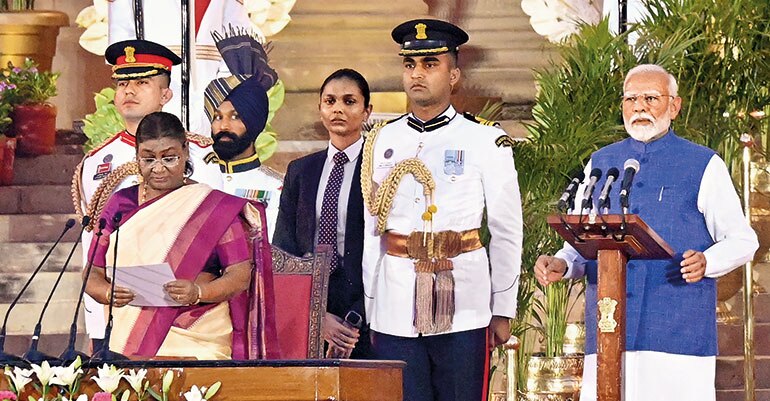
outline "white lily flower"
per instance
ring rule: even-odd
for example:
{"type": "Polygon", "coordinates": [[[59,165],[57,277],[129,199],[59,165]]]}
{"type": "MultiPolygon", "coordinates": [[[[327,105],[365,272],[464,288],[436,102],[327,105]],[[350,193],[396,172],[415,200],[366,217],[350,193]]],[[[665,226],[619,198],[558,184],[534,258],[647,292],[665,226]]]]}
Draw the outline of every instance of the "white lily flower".
{"type": "Polygon", "coordinates": [[[52,367],[54,376],[51,380],[51,384],[59,385],[62,386],[71,387],[77,379],[83,373],[82,369],[75,367],[80,365],[80,361],[76,360],[68,366],[52,367]]]}
{"type": "Polygon", "coordinates": [[[174,374],[172,370],[167,370],[163,377],[162,382],[162,392],[164,393],[168,393],[173,382],[174,376],[174,374]]]}
{"type": "Polygon", "coordinates": [[[31,377],[34,372],[30,369],[22,369],[18,367],[14,367],[11,371],[10,367],[6,367],[4,373],[12,382],[15,388],[17,393],[21,393],[27,385],[32,381],[31,377]]]}
{"type": "Polygon", "coordinates": [[[51,367],[48,361],[43,361],[41,365],[32,364],[31,368],[34,372],[37,378],[43,386],[47,386],[50,382],[54,375],[54,371],[51,367]]]}
{"type": "Polygon", "coordinates": [[[190,391],[186,392],[183,394],[186,401],[206,401],[203,397],[203,395],[204,391],[200,389],[195,385],[194,384],[190,390],[190,391]]]}
{"type": "Polygon", "coordinates": [[[143,382],[147,373],[147,369],[141,369],[137,371],[133,369],[127,374],[122,377],[129,383],[131,387],[137,394],[141,392],[142,388],[143,382]]]}
{"type": "Polygon", "coordinates": [[[97,377],[92,378],[104,392],[113,393],[118,388],[121,378],[123,378],[123,369],[118,369],[114,366],[105,364],[102,367],[97,369],[97,377]]]}
{"type": "Polygon", "coordinates": [[[601,19],[601,6],[594,0],[522,0],[521,5],[523,11],[530,16],[530,24],[537,33],[545,37],[550,41],[556,43],[560,42],[578,31],[578,24],[582,22],[590,24],[597,24],[601,19]]]}

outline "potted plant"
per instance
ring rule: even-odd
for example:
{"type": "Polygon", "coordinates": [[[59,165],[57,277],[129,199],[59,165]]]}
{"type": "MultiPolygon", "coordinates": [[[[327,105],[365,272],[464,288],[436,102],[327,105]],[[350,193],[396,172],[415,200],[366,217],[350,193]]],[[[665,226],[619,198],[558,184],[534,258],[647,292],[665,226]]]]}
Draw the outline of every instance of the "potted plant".
{"type": "Polygon", "coordinates": [[[11,135],[10,127],[12,122],[10,115],[12,108],[10,104],[2,102],[2,93],[4,89],[4,85],[0,81],[0,185],[10,185],[13,180],[13,165],[15,157],[16,138],[11,135]]]}
{"type": "Polygon", "coordinates": [[[21,66],[26,58],[31,58],[37,61],[41,70],[50,70],[56,47],[56,40],[60,27],[69,25],[69,18],[65,13],[57,11],[34,11],[34,0],[0,0],[0,39],[3,43],[0,47],[0,65],[4,65],[9,61],[21,66]]]}
{"type": "Polygon", "coordinates": [[[0,77],[0,82],[4,83],[7,89],[3,93],[2,102],[12,105],[11,117],[13,121],[11,129],[18,141],[17,148],[19,155],[30,156],[49,154],[54,153],[56,124],[56,107],[46,101],[57,94],[56,84],[59,74],[39,70],[36,63],[30,59],[26,59],[22,66],[14,66],[10,61],[0,77]]]}

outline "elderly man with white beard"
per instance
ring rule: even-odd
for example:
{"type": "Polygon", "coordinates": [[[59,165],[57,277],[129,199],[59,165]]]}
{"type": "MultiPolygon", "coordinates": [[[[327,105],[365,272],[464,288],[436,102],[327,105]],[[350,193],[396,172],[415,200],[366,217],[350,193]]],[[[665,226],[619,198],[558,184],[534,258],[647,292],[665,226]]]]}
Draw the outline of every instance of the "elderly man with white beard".
{"type": "MultiPolygon", "coordinates": [[[[682,100],[677,94],[678,86],[675,78],[662,67],[655,65],[640,65],[627,72],[622,100],[624,124],[630,138],[604,147],[593,154],[585,169],[586,176],[594,167],[606,171],[610,168],[623,166],[626,159],[636,159],[640,164],[630,195],[631,213],[637,214],[673,248],[676,254],[669,260],[631,260],[627,266],[626,351],[624,355],[624,401],[660,401],[715,400],[715,357],[717,353],[716,300],[716,278],[751,260],[758,246],[756,235],[744,218],[740,202],[725,163],[714,151],[676,136],[670,125],[680,111],[682,100]]],[[[554,256],[541,255],[534,268],[537,279],[543,286],[565,278],[587,277],[586,300],[586,356],[581,400],[596,400],[596,340],[597,270],[596,261],[585,260],[566,243],[554,256]]],[[[617,199],[619,188],[615,188],[610,196],[617,199]]],[[[620,213],[618,204],[609,213],[620,213]]],[[[595,186],[599,192],[603,186],[601,182],[595,186]]]]}

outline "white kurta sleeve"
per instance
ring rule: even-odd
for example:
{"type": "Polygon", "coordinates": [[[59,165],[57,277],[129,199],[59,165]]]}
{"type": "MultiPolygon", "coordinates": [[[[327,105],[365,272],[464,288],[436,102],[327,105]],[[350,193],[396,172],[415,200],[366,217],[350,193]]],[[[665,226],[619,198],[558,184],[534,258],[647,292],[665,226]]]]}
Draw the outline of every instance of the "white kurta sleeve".
{"type": "Polygon", "coordinates": [[[699,210],[704,216],[708,230],[712,238],[716,243],[704,251],[707,263],[705,276],[713,278],[719,277],[744,264],[751,260],[759,245],[756,234],[747,221],[742,211],[740,200],[735,190],[732,180],[725,164],[719,156],[714,155],[711,159],[704,172],[699,191],[697,204],[699,210]]]}
{"type": "MultiPolygon", "coordinates": [[[[574,279],[583,277],[585,274],[585,264],[586,260],[568,243],[564,242],[563,248],[556,252],[555,257],[565,260],[567,264],[567,271],[563,278],[567,279],[574,279]]],[[[576,214],[580,213],[580,205],[584,197],[584,193],[587,183],[585,179],[580,183],[575,196],[575,204],[577,207],[573,210],[572,214],[576,214]]],[[[592,166],[592,161],[589,160],[584,169],[584,173],[585,177],[589,177],[592,166]]]]}
{"type": "Polygon", "coordinates": [[[487,222],[491,237],[489,248],[489,254],[491,270],[491,300],[492,314],[496,316],[515,317],[523,240],[523,224],[521,199],[517,173],[510,147],[494,147],[485,157],[482,174],[483,187],[487,212],[487,222]]]}

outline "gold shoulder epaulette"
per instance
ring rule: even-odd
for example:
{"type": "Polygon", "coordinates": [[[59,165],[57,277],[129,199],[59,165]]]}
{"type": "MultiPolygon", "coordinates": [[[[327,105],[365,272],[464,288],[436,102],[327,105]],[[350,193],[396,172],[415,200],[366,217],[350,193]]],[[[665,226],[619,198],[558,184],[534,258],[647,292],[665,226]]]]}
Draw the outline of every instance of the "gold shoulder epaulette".
{"type": "Polygon", "coordinates": [[[463,114],[465,118],[469,120],[482,125],[496,127],[500,128],[500,124],[498,122],[494,121],[487,120],[483,118],[477,116],[473,114],[468,112],[464,112],[463,114]]]}
{"type": "Polygon", "coordinates": [[[186,135],[188,141],[192,142],[201,147],[205,147],[212,146],[214,142],[212,138],[208,137],[198,134],[190,132],[187,132],[186,135]]]}
{"type": "Polygon", "coordinates": [[[203,159],[206,164],[215,164],[219,163],[219,159],[215,152],[211,150],[203,159]]]}
{"type": "Polygon", "coordinates": [[[499,147],[509,147],[513,148],[515,145],[515,141],[511,137],[506,134],[504,134],[495,139],[495,144],[499,147]]]}
{"type": "Polygon", "coordinates": [[[371,133],[377,131],[386,125],[387,125],[399,120],[408,114],[404,114],[396,118],[389,120],[378,120],[373,123],[368,123],[365,127],[364,137],[367,138],[369,137],[371,133]]]}
{"type": "Polygon", "coordinates": [[[259,169],[268,176],[277,180],[283,182],[284,178],[284,175],[277,171],[267,166],[263,165],[262,164],[259,168],[259,169]]]}

